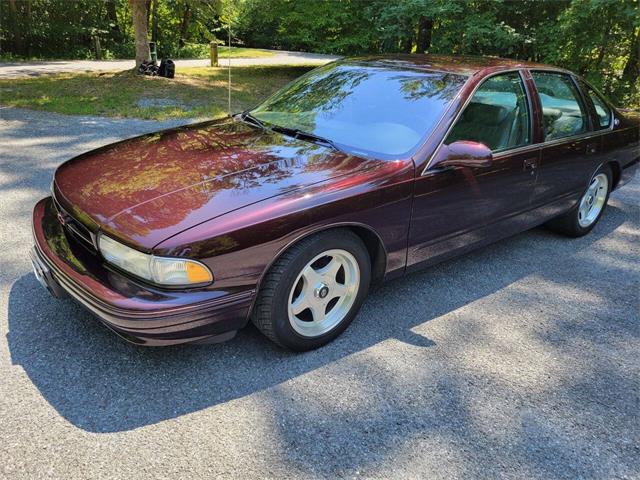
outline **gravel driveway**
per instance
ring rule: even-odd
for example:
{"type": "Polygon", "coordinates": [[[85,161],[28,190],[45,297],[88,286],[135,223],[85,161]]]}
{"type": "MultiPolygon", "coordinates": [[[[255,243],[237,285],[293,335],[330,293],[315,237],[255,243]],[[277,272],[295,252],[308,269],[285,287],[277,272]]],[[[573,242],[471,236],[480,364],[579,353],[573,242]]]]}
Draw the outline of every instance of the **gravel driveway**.
{"type": "Polygon", "coordinates": [[[39,285],[29,269],[30,211],[36,200],[46,195],[54,167],[73,155],[123,137],[161,127],[155,122],[65,116],[0,108],[0,332],[0,478],[334,478],[338,477],[419,478],[638,478],[640,474],[640,204],[640,180],[614,194],[603,220],[589,236],[571,241],[539,228],[375,289],[351,327],[334,344],[314,352],[296,355],[279,350],[250,327],[226,344],[148,349],[129,345],[111,334],[71,301],[54,301],[39,285]]]}
{"type": "MultiPolygon", "coordinates": [[[[52,61],[0,62],[0,79],[25,77],[68,72],[85,72],[118,71],[134,68],[135,64],[134,60],[107,60],[103,61],[87,60],[54,60],[52,61]]],[[[231,58],[231,67],[244,66],[273,65],[321,65],[340,57],[330,55],[300,52],[276,51],[273,56],[250,58],[231,58]]],[[[177,69],[189,67],[204,67],[210,65],[210,61],[206,59],[175,59],[177,69]]],[[[222,54],[219,59],[220,66],[226,67],[230,61],[222,54]]]]}

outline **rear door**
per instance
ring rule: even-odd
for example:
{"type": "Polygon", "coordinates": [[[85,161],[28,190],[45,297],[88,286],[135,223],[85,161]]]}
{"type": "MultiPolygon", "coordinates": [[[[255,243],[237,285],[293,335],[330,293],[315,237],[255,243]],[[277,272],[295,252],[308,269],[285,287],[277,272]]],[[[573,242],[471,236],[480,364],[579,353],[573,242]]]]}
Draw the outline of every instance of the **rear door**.
{"type": "Polygon", "coordinates": [[[594,132],[590,112],[582,95],[572,75],[556,71],[532,70],[531,74],[536,88],[542,112],[542,142],[540,167],[532,204],[536,206],[548,204],[545,215],[550,216],[561,212],[572,206],[583,191],[600,160],[601,144],[600,134],[594,132]]]}
{"type": "MultiPolygon", "coordinates": [[[[450,129],[443,143],[447,145],[459,140],[465,140],[483,143],[493,151],[493,166],[486,168],[454,167],[444,168],[428,168],[416,180],[413,212],[409,243],[408,265],[433,261],[500,237],[506,233],[500,222],[521,222],[519,214],[529,208],[537,173],[539,146],[532,145],[531,107],[523,79],[518,71],[496,73],[481,83],[450,129]]],[[[521,227],[509,225],[516,230],[521,227]]]]}

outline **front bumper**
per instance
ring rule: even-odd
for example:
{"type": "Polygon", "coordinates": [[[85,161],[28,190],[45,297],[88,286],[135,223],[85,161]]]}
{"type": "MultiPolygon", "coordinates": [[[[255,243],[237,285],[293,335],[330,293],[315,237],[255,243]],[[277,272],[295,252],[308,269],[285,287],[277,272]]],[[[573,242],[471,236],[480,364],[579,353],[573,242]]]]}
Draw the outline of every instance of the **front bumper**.
{"type": "Polygon", "coordinates": [[[246,325],[254,294],[253,290],[236,291],[217,289],[213,287],[185,290],[169,290],[159,289],[136,281],[113,269],[102,261],[101,257],[84,246],[64,229],[58,220],[52,200],[49,196],[37,203],[33,212],[33,230],[35,245],[31,253],[36,276],[55,297],[70,296],[94,314],[109,328],[131,342],[147,345],[160,345],[222,341],[232,337],[238,329],[246,325]]]}

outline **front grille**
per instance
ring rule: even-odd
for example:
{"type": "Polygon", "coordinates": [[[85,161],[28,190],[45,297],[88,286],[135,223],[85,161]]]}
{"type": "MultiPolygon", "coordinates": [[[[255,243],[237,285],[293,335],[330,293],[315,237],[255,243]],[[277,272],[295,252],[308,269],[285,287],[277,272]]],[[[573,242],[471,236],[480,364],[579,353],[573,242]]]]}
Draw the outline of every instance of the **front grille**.
{"type": "Polygon", "coordinates": [[[64,230],[72,235],[75,239],[79,240],[82,245],[88,248],[91,252],[96,253],[96,249],[95,236],[81,223],[69,214],[60,204],[53,195],[53,203],[58,214],[59,221],[63,226],[64,230]]]}

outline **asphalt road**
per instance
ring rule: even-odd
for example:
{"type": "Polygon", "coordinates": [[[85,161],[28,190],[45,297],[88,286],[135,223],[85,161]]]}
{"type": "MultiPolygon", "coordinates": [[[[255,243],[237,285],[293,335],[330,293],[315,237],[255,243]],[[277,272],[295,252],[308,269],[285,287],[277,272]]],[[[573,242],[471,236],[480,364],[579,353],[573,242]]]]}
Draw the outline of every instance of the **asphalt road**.
{"type": "Polygon", "coordinates": [[[640,180],[614,194],[603,220],[587,238],[569,240],[539,228],[375,289],[351,327],[332,345],[308,354],[291,354],[276,348],[251,327],[226,344],[148,349],[129,345],[111,334],[71,301],[55,301],[36,283],[26,255],[30,246],[30,209],[46,193],[54,168],[65,159],[93,147],[160,126],[154,122],[73,117],[0,108],[0,477],[7,478],[358,478],[640,478],[640,180]]]}
{"type": "MultiPolygon", "coordinates": [[[[129,60],[62,60],[38,61],[0,62],[0,79],[39,76],[43,75],[70,72],[80,73],[85,72],[118,71],[135,68],[135,61],[129,60]]],[[[268,57],[242,58],[227,59],[222,54],[219,59],[219,66],[226,67],[230,62],[232,67],[266,65],[321,65],[340,57],[330,55],[300,52],[274,51],[274,55],[268,57]]],[[[189,67],[202,67],[210,65],[210,61],[206,59],[175,59],[177,69],[189,67]]]]}

